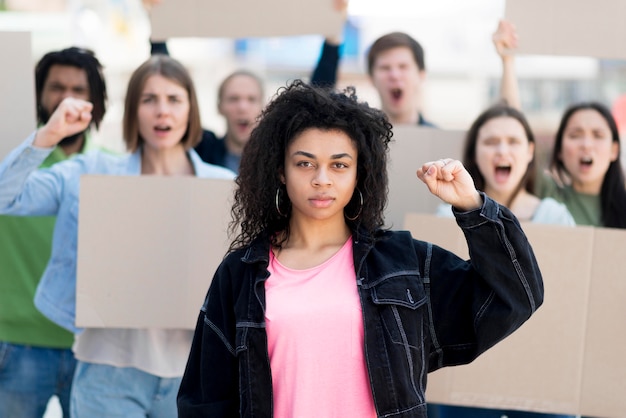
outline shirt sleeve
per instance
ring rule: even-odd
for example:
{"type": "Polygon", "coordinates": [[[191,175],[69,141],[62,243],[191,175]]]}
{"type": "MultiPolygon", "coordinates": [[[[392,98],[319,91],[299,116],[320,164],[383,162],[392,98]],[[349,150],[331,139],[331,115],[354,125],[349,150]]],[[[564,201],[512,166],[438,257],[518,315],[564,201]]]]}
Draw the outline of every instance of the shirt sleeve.
{"type": "Polygon", "coordinates": [[[311,78],[311,85],[319,87],[332,88],[336,86],[338,66],[339,66],[340,54],[340,45],[333,45],[325,41],[322,48],[321,54],[316,67],[313,72],[311,78]]]}
{"type": "Polygon", "coordinates": [[[521,326],[543,302],[543,283],[541,273],[532,249],[515,216],[508,210],[483,194],[484,203],[481,208],[467,212],[454,211],[457,223],[465,235],[471,260],[462,260],[452,253],[438,247],[433,247],[430,286],[432,318],[429,372],[441,367],[468,363],[521,326]]]}
{"type": "MultiPolygon", "coordinates": [[[[10,153],[0,164],[0,213],[14,215],[33,215],[37,216],[50,215],[55,215],[58,211],[63,184],[63,180],[58,169],[37,169],[55,148],[41,148],[33,146],[36,133],[35,131],[19,146],[10,153]]],[[[55,164],[55,168],[61,164],[55,164]]]]}

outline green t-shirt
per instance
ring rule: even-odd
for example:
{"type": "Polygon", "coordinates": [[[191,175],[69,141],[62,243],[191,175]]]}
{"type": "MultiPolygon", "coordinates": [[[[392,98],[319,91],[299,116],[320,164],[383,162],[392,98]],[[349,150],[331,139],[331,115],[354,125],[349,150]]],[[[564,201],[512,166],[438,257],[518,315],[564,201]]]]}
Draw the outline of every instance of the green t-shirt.
{"type": "Polygon", "coordinates": [[[574,219],[576,225],[584,225],[601,227],[603,224],[601,218],[601,203],[599,195],[592,195],[580,193],[576,191],[570,186],[565,186],[561,187],[551,178],[547,177],[542,179],[540,191],[541,197],[551,197],[560,202],[564,203],[574,219]]]}
{"type": "MultiPolygon", "coordinates": [[[[52,235],[56,217],[48,216],[26,217],[0,215],[0,341],[51,348],[70,348],[73,342],[73,334],[51,322],[37,310],[33,301],[36,288],[46,266],[51,252],[52,235]]],[[[40,166],[47,167],[68,158],[60,148],[56,148],[40,166]]],[[[88,139],[84,149],[88,149],[90,145],[88,139]]]]}

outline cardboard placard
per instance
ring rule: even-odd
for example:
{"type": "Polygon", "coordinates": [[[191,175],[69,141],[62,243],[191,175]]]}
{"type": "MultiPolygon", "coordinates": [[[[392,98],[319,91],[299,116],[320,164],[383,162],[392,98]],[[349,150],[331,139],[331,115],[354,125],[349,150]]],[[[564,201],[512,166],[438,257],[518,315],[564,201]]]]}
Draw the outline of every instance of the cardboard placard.
{"type": "Polygon", "coordinates": [[[171,176],[106,176],[88,175],[81,178],[78,242],[76,324],[80,327],[144,328],[148,327],[163,328],[193,329],[200,309],[214,273],[226,252],[229,242],[227,235],[234,182],[229,180],[171,176]]]}
{"type": "Polygon", "coordinates": [[[404,222],[404,217],[407,212],[428,213],[435,213],[437,206],[443,202],[431,194],[425,184],[417,178],[416,171],[423,163],[444,158],[461,159],[465,131],[454,131],[405,125],[393,127],[393,139],[390,145],[388,170],[389,182],[389,189],[388,204],[385,214],[386,223],[396,229],[401,228],[404,222]]]}
{"type": "Polygon", "coordinates": [[[611,59],[626,59],[626,51],[621,40],[626,39],[626,27],[623,23],[626,15],[626,2],[619,0],[576,1],[568,0],[506,0],[505,18],[515,24],[519,37],[518,53],[575,56],[586,56],[611,59]]]}
{"type": "Polygon", "coordinates": [[[328,36],[336,36],[341,33],[343,26],[343,17],[339,12],[335,11],[331,0],[263,0],[233,0],[229,1],[211,0],[165,0],[160,4],[153,7],[150,13],[152,29],[152,39],[167,39],[173,37],[228,37],[232,38],[263,37],[316,34],[328,36]]]}
{"type": "Polygon", "coordinates": [[[9,152],[20,144],[36,127],[36,113],[34,79],[34,71],[31,52],[31,32],[0,32],[0,56],[8,57],[0,67],[0,160],[4,159],[9,152]]]}
{"type": "MultiPolygon", "coordinates": [[[[626,360],[621,349],[624,339],[621,333],[621,320],[626,314],[626,304],[622,303],[626,285],[623,279],[626,263],[622,254],[626,244],[626,231],[587,227],[569,227],[524,223],[523,227],[534,250],[543,275],[545,291],[544,305],[518,330],[468,365],[445,368],[430,374],[427,389],[428,402],[459,405],[553,413],[608,417],[621,417],[626,409],[626,399],[622,395],[626,390],[626,360]]],[[[453,219],[420,214],[407,214],[405,227],[417,238],[432,242],[455,253],[464,259],[468,257],[467,246],[461,230],[453,219]]]]}

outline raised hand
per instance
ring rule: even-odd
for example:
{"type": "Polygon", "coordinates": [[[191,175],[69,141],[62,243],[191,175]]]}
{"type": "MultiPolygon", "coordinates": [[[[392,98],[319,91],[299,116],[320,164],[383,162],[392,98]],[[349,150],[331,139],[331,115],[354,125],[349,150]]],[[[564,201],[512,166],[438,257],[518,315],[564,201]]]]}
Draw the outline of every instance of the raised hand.
{"type": "Polygon", "coordinates": [[[50,117],[47,123],[42,127],[38,131],[33,145],[45,148],[56,146],[63,138],[70,136],[85,130],[91,122],[92,116],[91,112],[93,107],[92,103],[83,100],[67,97],[59,104],[50,117]]]}
{"type": "Polygon", "coordinates": [[[427,186],[430,192],[445,202],[450,204],[457,209],[463,211],[467,211],[479,208],[482,204],[482,198],[476,189],[472,178],[460,161],[448,158],[424,163],[421,168],[417,170],[417,175],[427,186]]]}
{"type": "MultiPolygon", "coordinates": [[[[347,19],[348,6],[349,0],[332,0],[333,9],[341,14],[344,22],[344,26],[347,19]]],[[[343,29],[340,33],[332,35],[326,35],[326,42],[332,45],[341,45],[343,42],[343,29]]]]}
{"type": "Polygon", "coordinates": [[[514,54],[514,50],[518,47],[518,37],[516,29],[512,22],[505,20],[500,20],[497,29],[492,36],[492,40],[499,56],[505,58],[514,54]]]}

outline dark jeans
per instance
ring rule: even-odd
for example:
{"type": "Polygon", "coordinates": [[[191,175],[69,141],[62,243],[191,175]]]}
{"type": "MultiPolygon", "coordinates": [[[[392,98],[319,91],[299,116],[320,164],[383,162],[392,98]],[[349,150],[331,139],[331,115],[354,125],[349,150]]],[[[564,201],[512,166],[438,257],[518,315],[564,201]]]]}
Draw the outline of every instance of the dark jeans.
{"type": "Polygon", "coordinates": [[[511,418],[573,418],[573,416],[567,415],[559,415],[521,411],[503,410],[455,406],[435,404],[428,404],[428,418],[500,418],[504,417],[511,418]]]}

